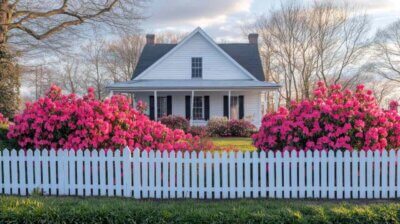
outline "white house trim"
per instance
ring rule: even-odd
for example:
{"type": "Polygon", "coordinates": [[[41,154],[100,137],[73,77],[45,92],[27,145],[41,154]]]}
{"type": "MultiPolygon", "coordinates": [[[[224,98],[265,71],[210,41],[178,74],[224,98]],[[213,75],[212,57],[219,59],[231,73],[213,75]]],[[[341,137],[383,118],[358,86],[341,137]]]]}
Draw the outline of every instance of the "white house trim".
{"type": "Polygon", "coordinates": [[[139,79],[148,73],[163,61],[176,51],[182,46],[196,34],[198,33],[200,34],[215,48],[223,55],[232,63],[251,79],[254,80],[258,81],[258,80],[242,66],[238,63],[230,56],[215,43],[214,40],[199,27],[198,27],[181,41],[172,49],[158,60],[146,69],[134,79],[138,80],[139,79]]]}

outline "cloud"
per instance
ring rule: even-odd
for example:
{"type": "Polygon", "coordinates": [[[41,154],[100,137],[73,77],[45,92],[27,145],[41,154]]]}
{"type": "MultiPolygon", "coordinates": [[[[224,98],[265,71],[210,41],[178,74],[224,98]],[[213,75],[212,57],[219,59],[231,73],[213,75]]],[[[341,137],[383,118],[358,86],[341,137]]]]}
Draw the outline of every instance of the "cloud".
{"type": "Polygon", "coordinates": [[[249,12],[253,0],[172,0],[154,0],[149,6],[149,14],[150,18],[146,21],[146,25],[156,28],[162,27],[193,26],[200,26],[205,27],[213,25],[225,23],[230,15],[243,12],[249,12]]]}

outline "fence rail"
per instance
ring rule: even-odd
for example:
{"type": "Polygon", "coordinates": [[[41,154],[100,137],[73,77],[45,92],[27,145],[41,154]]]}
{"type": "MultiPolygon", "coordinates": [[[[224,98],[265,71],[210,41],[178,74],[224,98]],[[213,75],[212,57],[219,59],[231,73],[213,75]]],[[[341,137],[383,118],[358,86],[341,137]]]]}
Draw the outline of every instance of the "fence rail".
{"type": "Polygon", "coordinates": [[[47,195],[118,196],[141,198],[303,198],[329,198],[333,199],[352,198],[400,198],[400,153],[394,150],[380,152],[364,151],[357,152],[325,151],[275,152],[199,152],[162,152],[158,151],[142,152],[126,148],[122,151],[105,151],[41,150],[29,151],[3,150],[0,155],[0,194],[26,195],[38,190],[47,195]]]}

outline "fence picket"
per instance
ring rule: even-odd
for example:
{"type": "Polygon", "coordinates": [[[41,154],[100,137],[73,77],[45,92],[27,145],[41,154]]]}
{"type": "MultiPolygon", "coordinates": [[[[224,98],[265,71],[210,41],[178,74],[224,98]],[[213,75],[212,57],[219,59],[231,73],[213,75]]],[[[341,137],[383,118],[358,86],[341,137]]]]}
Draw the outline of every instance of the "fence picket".
{"type": "Polygon", "coordinates": [[[18,168],[17,170],[18,164],[18,159],[17,152],[15,149],[11,151],[11,160],[10,158],[11,164],[11,177],[12,182],[11,186],[12,194],[19,194],[18,189],[18,168]]]}
{"type": "Polygon", "coordinates": [[[183,155],[181,151],[178,151],[177,154],[177,188],[177,198],[182,198],[183,196],[184,191],[183,186],[183,177],[182,173],[183,159],[182,157],[183,155]]]}
{"type": "MultiPolygon", "coordinates": [[[[148,152],[147,151],[143,151],[141,155],[141,157],[139,157],[139,161],[141,165],[142,176],[142,180],[141,185],[143,198],[148,198],[149,196],[149,187],[150,189],[149,182],[149,159],[150,157],[148,152]]],[[[136,177],[135,173],[136,173],[135,169],[134,168],[133,173],[134,177],[136,177]]],[[[138,150],[139,152],[139,149],[135,149],[138,150]]],[[[151,179],[151,174],[150,177],[151,179]]],[[[134,184],[135,186],[135,183],[134,184]]]]}
{"type": "Polygon", "coordinates": [[[209,150],[206,154],[206,197],[207,199],[211,199],[213,197],[212,192],[213,192],[212,173],[213,166],[212,163],[212,159],[213,157],[211,152],[209,150]]]}
{"type": "Polygon", "coordinates": [[[358,151],[355,150],[351,152],[351,158],[350,162],[352,167],[351,186],[351,198],[355,199],[360,197],[359,194],[359,178],[360,174],[359,167],[359,155],[358,151]]]}
{"type": "Polygon", "coordinates": [[[282,169],[283,177],[283,197],[285,198],[289,198],[290,196],[291,187],[290,186],[290,170],[291,172],[290,165],[290,160],[291,160],[289,151],[285,150],[283,154],[284,159],[283,160],[283,171],[282,169]]]}
{"type": "MultiPolygon", "coordinates": [[[[33,192],[34,188],[34,162],[33,151],[30,149],[28,149],[26,153],[27,153],[27,158],[26,156],[27,164],[27,188],[28,194],[31,194],[33,192]]],[[[0,170],[0,184],[1,182],[1,174],[2,172],[0,170]]],[[[0,168],[1,166],[1,160],[0,162],[0,168]]],[[[1,193],[1,188],[3,187],[0,187],[0,191],[1,193]]]]}
{"type": "Polygon", "coordinates": [[[367,192],[366,183],[367,185],[366,176],[366,162],[367,162],[366,158],[367,154],[364,150],[359,153],[359,161],[360,171],[359,169],[360,175],[360,188],[359,192],[360,198],[367,198],[367,195],[366,190],[367,192]]]}
{"type": "Polygon", "coordinates": [[[372,151],[368,151],[367,154],[367,163],[366,165],[367,169],[366,173],[367,181],[367,198],[372,198],[374,197],[373,192],[374,194],[374,187],[373,183],[374,173],[374,162],[373,153],[372,151]]]}
{"type": "MultiPolygon", "coordinates": [[[[156,154],[156,182],[155,180],[156,188],[156,198],[161,198],[162,187],[161,168],[162,163],[161,165],[162,158],[161,151],[157,151],[156,154]]],[[[186,185],[185,186],[186,188],[186,185]]]]}
{"type": "Polygon", "coordinates": [[[231,151],[229,154],[229,198],[236,198],[236,188],[237,190],[236,181],[236,163],[235,152],[231,151]]]}
{"type": "Polygon", "coordinates": [[[93,196],[98,196],[99,194],[99,152],[96,150],[94,150],[93,149],[91,158],[92,162],[92,167],[91,165],[92,170],[91,174],[92,178],[92,192],[93,196]]]}
{"type": "Polygon", "coordinates": [[[274,198],[350,198],[400,198],[400,153],[394,150],[384,151],[313,151],[255,152],[194,152],[143,151],[125,148],[122,154],[120,150],[106,150],[41,150],[2,150],[0,160],[0,194],[30,195],[37,188],[47,195],[95,196],[100,195],[132,197],[139,199],[144,198],[251,198],[265,197],[274,198]]]}
{"type": "Polygon", "coordinates": [[[298,175],[298,166],[297,151],[293,150],[291,153],[290,157],[290,161],[291,181],[290,179],[291,185],[291,198],[298,198],[298,185],[297,181],[298,175]]]}
{"type": "Polygon", "coordinates": [[[229,191],[228,184],[228,179],[229,175],[228,170],[228,161],[227,152],[223,151],[225,152],[222,152],[221,161],[221,167],[222,191],[222,198],[228,198],[229,191]]]}
{"type": "Polygon", "coordinates": [[[267,185],[267,171],[268,167],[266,155],[265,151],[261,151],[259,155],[260,159],[259,158],[260,168],[260,188],[259,186],[260,196],[263,198],[267,197],[267,191],[269,191],[269,189],[267,185]]]}
{"type": "Polygon", "coordinates": [[[389,167],[388,158],[388,153],[385,149],[385,151],[382,151],[381,160],[381,198],[388,198],[388,165],[389,167]]]}
{"type": "Polygon", "coordinates": [[[306,193],[305,176],[305,153],[304,151],[300,151],[299,154],[298,163],[299,169],[298,169],[299,187],[299,198],[304,198],[306,193]]]}
{"type": "Polygon", "coordinates": [[[336,174],[335,172],[336,178],[336,185],[337,193],[336,197],[339,199],[342,199],[343,197],[343,155],[342,151],[337,151],[336,158],[336,174]]]}
{"type": "Polygon", "coordinates": [[[267,162],[268,164],[268,186],[269,188],[268,195],[270,198],[274,198],[277,197],[276,188],[276,178],[275,159],[275,155],[273,151],[269,151],[268,154],[267,162]]]}
{"type": "Polygon", "coordinates": [[[99,184],[100,194],[101,196],[105,196],[107,194],[106,175],[106,153],[104,149],[101,149],[99,153],[99,184]]]}
{"type": "Polygon", "coordinates": [[[19,178],[18,186],[20,194],[21,195],[26,195],[26,173],[25,166],[26,156],[24,151],[22,150],[20,150],[18,154],[18,168],[19,178]]]}
{"type": "Polygon", "coordinates": [[[199,197],[200,199],[204,199],[205,197],[205,188],[206,190],[205,181],[205,176],[204,171],[205,167],[204,158],[204,152],[202,151],[200,151],[198,155],[199,165],[199,170],[198,174],[199,178],[199,197]]]}
{"type": "Polygon", "coordinates": [[[214,197],[217,199],[221,198],[221,186],[220,169],[221,161],[220,157],[220,153],[215,153],[213,154],[214,158],[214,164],[213,162],[214,168],[214,181],[213,179],[214,185],[214,197]]]}
{"type": "Polygon", "coordinates": [[[11,194],[11,187],[12,185],[10,171],[10,151],[6,149],[2,151],[3,157],[3,166],[4,172],[3,170],[4,178],[4,192],[6,195],[11,194]]]}
{"type": "Polygon", "coordinates": [[[319,161],[321,160],[319,155],[320,151],[315,151],[314,153],[310,150],[308,150],[306,154],[307,168],[307,180],[306,185],[303,186],[307,192],[307,198],[312,198],[312,197],[316,198],[319,197],[320,186],[319,175],[319,161]]]}
{"type": "Polygon", "coordinates": [[[327,155],[327,151],[326,150],[322,150],[321,153],[321,198],[327,198],[328,196],[328,184],[327,180],[328,176],[327,155]]]}
{"type": "Polygon", "coordinates": [[[279,150],[275,155],[275,159],[276,179],[275,184],[276,182],[276,197],[279,198],[283,198],[283,186],[282,165],[282,154],[279,150]]]}
{"type": "Polygon", "coordinates": [[[259,196],[259,183],[260,179],[259,172],[259,163],[260,159],[259,155],[257,151],[253,151],[252,154],[252,159],[253,159],[252,163],[252,167],[253,169],[251,182],[252,184],[252,198],[258,198],[259,196]]]}
{"type": "Polygon", "coordinates": [[[244,191],[243,174],[243,153],[240,151],[239,151],[236,156],[237,156],[237,197],[239,198],[243,198],[244,191]]]}
{"type": "Polygon", "coordinates": [[[396,196],[396,187],[395,183],[396,179],[396,151],[393,149],[391,149],[389,155],[389,197],[391,198],[395,198],[396,196]]]}
{"type": "Polygon", "coordinates": [[[149,152],[149,189],[149,197],[151,198],[155,198],[156,194],[155,195],[156,187],[156,156],[154,151],[153,150],[149,152]]]}

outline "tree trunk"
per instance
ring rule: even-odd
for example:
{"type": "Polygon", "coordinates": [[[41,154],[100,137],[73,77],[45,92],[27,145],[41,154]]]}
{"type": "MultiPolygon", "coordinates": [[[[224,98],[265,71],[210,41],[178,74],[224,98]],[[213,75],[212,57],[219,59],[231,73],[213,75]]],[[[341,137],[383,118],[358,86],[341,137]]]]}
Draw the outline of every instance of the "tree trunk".
{"type": "Polygon", "coordinates": [[[7,117],[12,118],[14,114],[19,108],[19,95],[20,81],[19,70],[17,65],[12,54],[9,50],[7,44],[7,37],[9,29],[8,30],[11,19],[12,11],[8,0],[0,0],[0,113],[7,117]]]}

